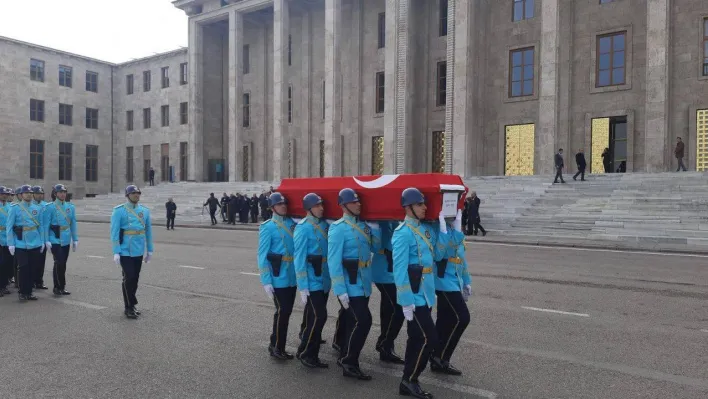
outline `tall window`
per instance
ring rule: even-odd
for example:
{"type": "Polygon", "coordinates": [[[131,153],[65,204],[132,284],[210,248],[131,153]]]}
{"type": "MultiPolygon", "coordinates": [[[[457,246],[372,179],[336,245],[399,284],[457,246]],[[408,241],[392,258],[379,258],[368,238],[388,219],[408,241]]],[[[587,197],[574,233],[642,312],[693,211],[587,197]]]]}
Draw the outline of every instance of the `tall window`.
{"type": "Polygon", "coordinates": [[[437,62],[436,92],[436,106],[446,106],[446,61],[437,62]]]}
{"type": "Polygon", "coordinates": [[[161,82],[162,88],[166,88],[169,87],[169,67],[162,67],[161,70],[161,82]]]}
{"type": "Polygon", "coordinates": [[[610,3],[612,2],[616,0],[600,0],[600,4],[610,3]]]}
{"type": "Polygon", "coordinates": [[[72,180],[72,143],[60,142],[59,145],[59,180],[72,180]]]}
{"type": "Polygon", "coordinates": [[[86,108],[86,118],[85,125],[87,129],[97,129],[98,121],[98,109],[86,108]]]}
{"type": "Polygon", "coordinates": [[[43,179],[44,159],[44,141],[31,139],[30,142],[30,179],[43,179]]]}
{"type": "Polygon", "coordinates": [[[132,74],[128,74],[130,75],[126,75],[126,93],[129,95],[133,94],[134,90],[134,75],[132,74]]]}
{"type": "Polygon", "coordinates": [[[704,30],[703,37],[703,76],[708,76],[708,18],[705,18],[703,22],[703,32],[704,30]]]}
{"type": "Polygon", "coordinates": [[[45,66],[44,61],[34,59],[30,59],[30,76],[31,80],[35,81],[44,82],[44,68],[45,66]]]}
{"type": "Polygon", "coordinates": [[[180,180],[185,182],[188,178],[188,142],[180,142],[180,180]]]}
{"type": "Polygon", "coordinates": [[[288,66],[291,66],[292,64],[292,36],[290,33],[288,36],[288,66]]]}
{"type": "Polygon", "coordinates": [[[133,148],[133,146],[126,147],[126,172],[125,179],[126,177],[126,182],[132,182],[134,177],[134,170],[133,166],[134,160],[133,148]]]}
{"type": "Polygon", "coordinates": [[[143,180],[146,182],[150,181],[149,180],[149,172],[151,165],[151,158],[150,145],[143,145],[143,180]]]}
{"type": "Polygon", "coordinates": [[[130,111],[126,111],[126,130],[129,131],[133,131],[134,129],[134,114],[132,110],[128,110],[130,111]]]}
{"type": "Polygon", "coordinates": [[[59,124],[64,125],[71,126],[73,117],[73,105],[61,104],[60,102],[59,107],[59,124]]]}
{"type": "Polygon", "coordinates": [[[161,127],[165,127],[169,126],[169,105],[165,105],[161,106],[161,127]]]}
{"type": "Polygon", "coordinates": [[[510,51],[510,58],[509,81],[509,97],[514,97],[531,96],[534,92],[534,48],[527,48],[510,51]]]}
{"type": "Polygon", "coordinates": [[[243,52],[242,56],[243,68],[243,74],[248,74],[250,71],[250,50],[249,45],[243,45],[243,52]]]}
{"type": "Polygon", "coordinates": [[[376,75],[376,80],[375,84],[376,84],[375,113],[384,113],[385,87],[385,72],[377,72],[376,75]]]}
{"type": "Polygon", "coordinates": [[[187,84],[188,80],[188,70],[187,63],[181,63],[180,66],[180,84],[182,85],[187,84]]]}
{"type": "Polygon", "coordinates": [[[619,32],[597,37],[596,87],[603,87],[608,86],[621,85],[625,83],[626,72],[625,63],[625,50],[626,32],[619,32]]]}
{"type": "Polygon", "coordinates": [[[30,121],[44,122],[44,101],[40,100],[30,99],[30,121]]]}
{"type": "Polygon", "coordinates": [[[378,16],[378,48],[384,48],[385,46],[386,31],[385,17],[385,13],[379,13],[378,16]]]}
{"type": "Polygon", "coordinates": [[[244,93],[243,96],[243,121],[242,126],[245,127],[250,127],[250,93],[244,93]]]}
{"type": "Polygon", "coordinates": [[[534,0],[513,0],[513,20],[514,22],[532,18],[534,17],[534,0]]]}
{"type": "Polygon", "coordinates": [[[98,73],[89,71],[86,71],[86,91],[94,92],[96,93],[98,89],[98,73]]]}
{"type": "Polygon", "coordinates": [[[143,128],[148,130],[151,126],[151,112],[150,108],[144,108],[143,111],[143,128]]]}
{"type": "Polygon", "coordinates": [[[288,89],[288,103],[287,107],[288,111],[288,123],[291,123],[292,121],[292,86],[289,86],[288,89]]]}
{"type": "Polygon", "coordinates": [[[85,180],[94,182],[98,180],[98,146],[94,145],[86,145],[86,173],[85,180]]]}
{"type": "Polygon", "coordinates": [[[439,0],[439,36],[446,36],[448,28],[448,0],[439,0]]]}
{"type": "Polygon", "coordinates": [[[63,66],[59,66],[59,82],[60,86],[62,86],[71,88],[72,86],[72,73],[73,71],[71,67],[63,66]]]}
{"type": "Polygon", "coordinates": [[[144,92],[146,92],[150,91],[151,87],[151,72],[149,71],[144,71],[143,74],[143,88],[144,92]]]}
{"type": "Polygon", "coordinates": [[[322,82],[322,120],[326,119],[325,118],[325,114],[326,98],[325,96],[326,92],[326,82],[324,79],[322,82]]]}
{"type": "Polygon", "coordinates": [[[188,104],[187,102],[183,102],[181,103],[180,104],[180,124],[183,125],[188,123],[188,104]]]}

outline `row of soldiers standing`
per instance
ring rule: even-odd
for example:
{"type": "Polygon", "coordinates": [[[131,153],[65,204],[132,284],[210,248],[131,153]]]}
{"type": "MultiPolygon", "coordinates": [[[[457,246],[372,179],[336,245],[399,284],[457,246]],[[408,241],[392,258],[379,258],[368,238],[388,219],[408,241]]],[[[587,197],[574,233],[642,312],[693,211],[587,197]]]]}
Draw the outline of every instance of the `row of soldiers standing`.
{"type": "Polygon", "coordinates": [[[362,205],[354,189],[346,188],[339,192],[338,204],[345,216],[331,223],[323,219],[324,209],[322,199],[314,192],[303,197],[303,206],[308,215],[297,223],[287,215],[287,201],[277,191],[269,196],[269,204],[274,216],[261,225],[259,235],[258,264],[261,281],[268,296],[274,300],[275,308],[269,352],[272,357],[282,360],[297,358],[306,366],[312,368],[328,368],[319,358],[322,330],[327,319],[327,302],[331,288],[341,305],[332,347],[339,351],[337,364],[343,368],[343,376],[366,380],[373,378],[359,368],[359,356],[369,333],[372,323],[369,301],[373,282],[381,293],[381,331],[375,347],[383,361],[405,365],[398,393],[419,398],[433,398],[431,394],[421,388],[417,379],[429,361],[432,371],[452,375],[462,375],[449,362],[462,334],[471,320],[466,302],[471,294],[471,280],[466,264],[460,211],[454,220],[447,220],[440,214],[437,223],[423,222],[427,210],[423,194],[416,187],[403,190],[400,202],[407,216],[403,222],[364,222],[359,219],[362,205]],[[305,309],[301,341],[295,356],[285,350],[289,320],[298,290],[305,309]],[[408,340],[404,360],[394,352],[394,342],[405,319],[407,323],[408,340]],[[438,305],[437,320],[433,322],[431,308],[438,305]]]}
{"type": "Polygon", "coordinates": [[[14,283],[21,301],[38,299],[33,294],[33,289],[49,289],[44,284],[43,279],[47,252],[51,251],[54,259],[53,277],[54,283],[53,294],[58,295],[70,295],[65,289],[66,285],[65,273],[70,250],[76,251],[78,246],[78,232],[73,204],[66,201],[68,193],[65,185],[59,184],[52,189],[52,202],[44,202],[44,190],[39,186],[24,185],[14,190],[0,185],[0,297],[10,294],[9,286],[14,283]]]}

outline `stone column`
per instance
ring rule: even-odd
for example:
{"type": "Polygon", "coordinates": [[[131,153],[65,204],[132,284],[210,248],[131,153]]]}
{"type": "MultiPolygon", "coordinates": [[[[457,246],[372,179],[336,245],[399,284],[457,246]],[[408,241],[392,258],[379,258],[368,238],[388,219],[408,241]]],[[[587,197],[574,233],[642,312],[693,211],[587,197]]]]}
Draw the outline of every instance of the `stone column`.
{"type": "MultiPolygon", "coordinates": [[[[670,4],[670,0],[647,0],[647,49],[646,72],[645,135],[644,148],[645,158],[644,163],[646,172],[659,172],[667,170],[667,160],[671,159],[668,153],[668,143],[669,89],[668,85],[669,77],[670,4]]],[[[627,131],[628,136],[634,132],[627,131]]],[[[633,150],[628,147],[628,152],[633,150]]]]}
{"type": "Polygon", "coordinates": [[[300,99],[299,103],[302,114],[300,119],[302,140],[297,149],[298,153],[298,175],[309,177],[312,176],[312,158],[316,152],[312,150],[313,144],[311,131],[312,117],[318,113],[312,110],[317,109],[311,100],[312,86],[312,75],[311,60],[312,44],[311,11],[308,9],[302,13],[301,23],[302,35],[300,52],[301,54],[301,77],[302,85],[300,99]]]}
{"type": "Polygon", "coordinates": [[[539,67],[539,102],[538,123],[535,129],[535,151],[534,168],[536,174],[551,174],[554,170],[554,157],[558,127],[559,83],[559,46],[560,42],[559,33],[560,23],[559,0],[543,0],[541,14],[542,31],[539,67]]]}
{"type": "Polygon", "coordinates": [[[288,141],[287,100],[288,82],[286,78],[289,25],[289,0],[274,0],[274,23],[273,46],[273,86],[274,90],[273,103],[273,151],[272,155],[273,175],[273,181],[280,181],[287,173],[286,149],[288,141]]]}
{"type": "Polygon", "coordinates": [[[241,134],[243,129],[242,100],[243,95],[242,56],[241,49],[243,42],[243,19],[242,14],[236,11],[229,11],[228,59],[228,122],[228,177],[230,182],[242,181],[242,167],[241,160],[243,155],[242,153],[241,134]]]}
{"type": "Polygon", "coordinates": [[[325,176],[341,176],[341,135],[340,131],[341,115],[341,97],[342,93],[341,76],[341,31],[342,9],[342,0],[325,0],[325,116],[324,129],[325,151],[325,176]]]}
{"type": "Polygon", "coordinates": [[[343,159],[348,166],[346,169],[352,174],[357,175],[371,173],[370,166],[364,166],[363,160],[370,159],[363,154],[370,153],[371,144],[363,145],[362,132],[362,118],[361,111],[362,101],[361,94],[362,42],[361,38],[362,26],[362,15],[363,9],[362,0],[355,0],[345,6],[344,13],[347,17],[346,24],[343,28],[346,41],[342,43],[343,49],[341,62],[342,66],[342,90],[343,94],[342,109],[344,123],[342,127],[344,137],[348,138],[344,150],[347,157],[343,159]]]}
{"type": "Polygon", "coordinates": [[[203,65],[202,47],[203,41],[203,27],[193,20],[189,20],[189,48],[188,52],[189,58],[189,113],[188,117],[189,123],[189,163],[188,180],[197,181],[204,181],[203,140],[203,99],[202,95],[203,79],[202,71],[203,65]]]}

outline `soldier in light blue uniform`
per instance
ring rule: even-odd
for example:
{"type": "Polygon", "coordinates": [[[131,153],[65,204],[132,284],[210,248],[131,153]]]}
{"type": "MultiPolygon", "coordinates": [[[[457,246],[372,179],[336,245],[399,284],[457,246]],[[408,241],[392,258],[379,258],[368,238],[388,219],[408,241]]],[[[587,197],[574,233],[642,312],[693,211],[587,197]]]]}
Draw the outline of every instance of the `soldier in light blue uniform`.
{"type": "Polygon", "coordinates": [[[438,340],[436,328],[430,311],[436,302],[434,277],[435,261],[442,258],[442,251],[436,251],[437,244],[447,245],[448,237],[445,221],[441,213],[439,217],[439,227],[422,222],[427,210],[423,194],[417,188],[408,188],[402,192],[401,203],[405,210],[406,217],[403,223],[398,226],[393,235],[392,241],[394,273],[398,302],[402,307],[407,324],[408,340],[406,350],[403,377],[399,387],[399,394],[425,399],[434,397],[419,386],[418,378],[428,362],[430,354],[438,340]]]}
{"type": "Polygon", "coordinates": [[[66,202],[67,190],[63,184],[58,184],[52,189],[56,196],[55,202],[49,204],[45,209],[47,224],[47,229],[46,233],[52,245],[51,250],[54,259],[53,276],[54,285],[53,290],[54,295],[71,295],[65,290],[66,282],[65,275],[70,249],[73,245],[73,251],[75,252],[78,246],[78,232],[74,205],[70,203],[66,202]]]}
{"type": "Polygon", "coordinates": [[[372,377],[361,370],[359,366],[359,356],[371,327],[372,319],[368,304],[372,289],[371,265],[371,251],[378,251],[381,247],[381,232],[377,223],[363,222],[359,220],[362,206],[354,189],[346,188],[340,191],[338,201],[344,213],[343,217],[331,224],[328,239],[328,264],[334,292],[346,312],[346,322],[347,330],[346,339],[341,347],[341,359],[337,362],[343,369],[343,375],[361,380],[370,380],[372,377]]]}
{"type": "Polygon", "coordinates": [[[327,319],[327,298],[325,290],[329,284],[330,277],[327,262],[327,237],[329,225],[323,220],[324,212],[323,202],[320,196],[314,193],[309,193],[303,199],[303,207],[307,212],[306,217],[299,222],[295,229],[294,236],[294,263],[298,287],[303,305],[305,306],[306,326],[303,332],[297,354],[300,361],[306,366],[312,368],[327,368],[328,364],[321,362],[319,358],[322,331],[327,319]]]}
{"type": "MultiPolygon", "coordinates": [[[[44,290],[49,289],[44,284],[43,278],[45,270],[46,258],[47,253],[51,250],[51,244],[46,234],[45,235],[45,250],[42,251],[41,256],[41,260],[33,266],[34,288],[44,290]]],[[[45,194],[43,188],[40,186],[32,186],[33,199],[42,210],[41,215],[41,219],[46,228],[48,222],[47,217],[47,207],[50,203],[46,202],[44,199],[45,194]]]]}
{"type": "Polygon", "coordinates": [[[128,318],[135,319],[142,313],[135,308],[138,303],[136,295],[143,260],[148,264],[153,254],[152,226],[149,209],[139,204],[141,192],[136,185],[128,185],[124,191],[128,201],[114,208],[111,218],[111,238],[114,263],[121,267],[123,276],[122,285],[122,290],[125,308],[124,313],[128,318]]]}
{"type": "Polygon", "coordinates": [[[44,225],[41,218],[42,208],[33,201],[32,186],[24,185],[17,190],[22,201],[10,206],[10,211],[5,225],[8,248],[10,253],[16,257],[18,265],[19,295],[20,300],[34,300],[38,299],[32,294],[33,282],[33,266],[41,261],[41,255],[45,248],[46,237],[44,225]]]}
{"type": "Polygon", "coordinates": [[[295,222],[287,214],[287,201],[279,192],[273,192],[268,199],[268,203],[273,213],[273,217],[261,224],[259,231],[258,264],[261,281],[268,296],[274,301],[275,309],[272,332],[268,349],[271,356],[280,360],[290,360],[295,357],[285,350],[288,328],[297,289],[296,275],[293,263],[294,252],[293,233],[295,229],[295,222]]]}
{"type": "Polygon", "coordinates": [[[8,249],[7,241],[6,226],[7,219],[9,215],[9,204],[8,200],[13,190],[0,185],[0,297],[11,294],[7,287],[14,275],[13,266],[14,260],[8,249]]]}

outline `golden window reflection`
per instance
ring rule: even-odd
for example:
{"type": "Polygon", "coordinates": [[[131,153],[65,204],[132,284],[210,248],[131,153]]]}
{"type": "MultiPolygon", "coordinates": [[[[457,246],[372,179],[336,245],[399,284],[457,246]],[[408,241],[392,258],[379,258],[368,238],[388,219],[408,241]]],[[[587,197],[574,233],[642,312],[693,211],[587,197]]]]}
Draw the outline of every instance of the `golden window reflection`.
{"type": "Polygon", "coordinates": [[[445,135],[443,131],[434,131],[432,139],[432,173],[445,173],[445,135]]]}
{"type": "Polygon", "coordinates": [[[593,118],[591,125],[591,164],[590,173],[596,174],[605,172],[604,168],[602,154],[605,148],[609,148],[610,126],[610,118],[593,118]]]}
{"type": "Polygon", "coordinates": [[[535,124],[525,124],[523,125],[512,125],[506,126],[505,133],[505,175],[509,176],[520,175],[533,175],[534,171],[535,133],[535,124]]]}
{"type": "Polygon", "coordinates": [[[704,171],[708,170],[708,109],[704,109],[702,110],[697,110],[697,120],[696,127],[697,125],[696,138],[697,138],[696,145],[696,171],[704,171]]]}
{"type": "Polygon", "coordinates": [[[383,136],[373,136],[372,139],[372,156],[371,175],[379,175],[383,174],[384,164],[384,143],[383,136]]]}

